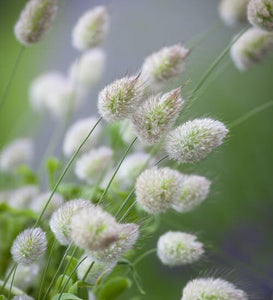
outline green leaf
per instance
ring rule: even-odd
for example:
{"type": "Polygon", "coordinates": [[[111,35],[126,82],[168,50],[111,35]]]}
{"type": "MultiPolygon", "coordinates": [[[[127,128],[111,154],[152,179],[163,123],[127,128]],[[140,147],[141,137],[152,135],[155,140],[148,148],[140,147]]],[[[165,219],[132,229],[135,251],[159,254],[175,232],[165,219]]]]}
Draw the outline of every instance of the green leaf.
{"type": "MultiPolygon", "coordinates": [[[[83,299],[78,297],[72,294],[68,293],[63,293],[60,299],[61,300],[85,300],[83,299]]],[[[57,294],[53,296],[52,299],[53,300],[58,300],[58,299],[60,295],[61,294],[57,294]]]]}
{"type": "Polygon", "coordinates": [[[128,278],[124,277],[117,277],[113,279],[108,281],[101,289],[98,296],[98,300],[110,300],[115,299],[127,289],[131,287],[131,282],[128,278]]]}
{"type": "Polygon", "coordinates": [[[21,165],[23,166],[18,167],[16,171],[17,174],[22,176],[22,182],[25,184],[34,184],[34,185],[39,183],[39,179],[36,173],[29,167],[25,165],[21,165]]]}
{"type": "MultiPolygon", "coordinates": [[[[71,274],[75,269],[76,268],[79,261],[79,260],[73,257],[71,260],[71,256],[68,255],[66,258],[68,264],[69,262],[70,264],[66,272],[66,275],[70,276],[71,274]]],[[[76,274],[74,271],[74,275],[73,273],[72,277],[75,281],[76,279],[76,274]]]]}

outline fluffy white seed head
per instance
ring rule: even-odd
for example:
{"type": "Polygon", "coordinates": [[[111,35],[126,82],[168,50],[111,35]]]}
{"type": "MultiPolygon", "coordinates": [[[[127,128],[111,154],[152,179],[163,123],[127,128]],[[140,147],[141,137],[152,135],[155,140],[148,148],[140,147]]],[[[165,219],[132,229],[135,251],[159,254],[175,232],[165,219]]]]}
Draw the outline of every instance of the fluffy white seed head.
{"type": "Polygon", "coordinates": [[[209,194],[211,182],[209,180],[202,176],[192,175],[183,175],[183,178],[179,197],[173,202],[172,207],[177,211],[183,213],[193,210],[195,208],[205,200],[209,194]]]}
{"type": "Polygon", "coordinates": [[[17,236],[12,246],[11,251],[14,261],[19,264],[25,265],[29,265],[39,260],[46,250],[47,245],[47,241],[45,233],[43,232],[41,228],[36,228],[34,229],[29,229],[25,230],[17,236]]]}
{"type": "Polygon", "coordinates": [[[84,154],[77,160],[75,168],[75,173],[78,178],[82,180],[84,180],[91,184],[92,183],[97,182],[105,172],[106,172],[108,167],[111,162],[113,154],[113,152],[110,148],[106,147],[99,147],[101,148],[94,149],[85,154],[84,154]]]}
{"type": "Polygon", "coordinates": [[[138,177],[135,188],[136,195],[136,199],[138,203],[142,208],[144,210],[149,213],[154,214],[165,212],[177,198],[179,196],[180,188],[182,177],[180,173],[167,167],[163,168],[154,168],[156,167],[146,170],[138,177]]]}
{"type": "Polygon", "coordinates": [[[21,13],[20,17],[16,24],[14,29],[17,40],[24,45],[27,46],[34,44],[42,40],[50,28],[56,16],[58,8],[58,0],[29,0],[24,9],[21,13]]]}
{"type": "Polygon", "coordinates": [[[17,209],[26,209],[30,208],[31,204],[31,203],[36,196],[38,195],[39,191],[38,187],[33,185],[28,185],[19,188],[10,192],[9,196],[8,203],[11,207],[13,207],[17,209]]]}
{"type": "Polygon", "coordinates": [[[219,7],[219,13],[222,20],[229,26],[230,26],[243,22],[247,21],[247,6],[250,0],[221,0],[219,7]]]}
{"type": "MultiPolygon", "coordinates": [[[[90,284],[96,284],[96,283],[98,279],[102,274],[103,273],[105,274],[104,277],[111,272],[114,266],[114,264],[105,263],[97,261],[91,257],[89,256],[88,256],[77,269],[77,275],[79,280],[82,280],[89,268],[93,261],[95,261],[95,262],[92,267],[85,280],[85,282],[89,283],[90,284]]],[[[82,259],[87,255],[82,255],[84,256],[80,259],[82,259]]]]}
{"type": "MultiPolygon", "coordinates": [[[[51,194],[51,192],[45,192],[47,193],[43,193],[33,198],[30,204],[30,208],[35,212],[38,214],[41,213],[49,198],[51,194]]],[[[63,204],[64,200],[62,196],[63,195],[57,194],[59,193],[54,193],[53,197],[52,197],[50,202],[43,216],[46,219],[48,219],[55,210],[56,210],[63,204]]]]}
{"type": "Polygon", "coordinates": [[[136,224],[130,223],[132,224],[119,224],[118,229],[118,240],[112,244],[106,249],[102,251],[91,251],[90,254],[93,258],[101,262],[109,264],[114,264],[119,260],[121,259],[123,255],[133,247],[137,240],[139,236],[139,226],[136,224]]]}
{"type": "MultiPolygon", "coordinates": [[[[97,121],[97,118],[93,117],[89,117],[91,118],[85,118],[78,121],[71,125],[71,126],[68,130],[65,136],[63,146],[63,153],[68,157],[72,156],[82,142],[86,137],[97,121]]],[[[91,149],[95,144],[101,131],[101,127],[99,123],[96,128],[93,132],[82,148],[80,152],[85,152],[91,150],[91,149]]]]}
{"type": "Polygon", "coordinates": [[[82,199],[74,199],[76,200],[71,200],[67,202],[53,213],[49,222],[50,227],[56,238],[59,242],[60,244],[64,245],[68,245],[71,241],[71,219],[73,215],[82,209],[85,209],[89,207],[93,207],[93,205],[90,201],[82,199]]]}
{"type": "Polygon", "coordinates": [[[105,39],[109,29],[109,17],[107,9],[105,6],[98,6],[82,15],[75,26],[72,33],[72,43],[75,48],[79,50],[87,50],[94,47],[98,46],[103,43],[105,39]]]}
{"type": "Polygon", "coordinates": [[[77,84],[79,84],[87,88],[94,86],[101,78],[104,72],[106,55],[104,51],[100,49],[92,49],[83,54],[80,59],[75,61],[72,65],[69,72],[71,79],[77,84]]]}
{"type": "Polygon", "coordinates": [[[15,140],[10,143],[5,147],[3,149],[0,154],[0,168],[1,170],[9,172],[9,171],[13,171],[18,167],[23,164],[27,164],[33,159],[34,153],[34,145],[32,140],[28,138],[20,138],[15,140]]]}
{"type": "Polygon", "coordinates": [[[118,230],[118,225],[114,217],[113,217],[108,213],[104,211],[99,207],[92,206],[79,211],[72,217],[71,222],[71,235],[72,239],[76,245],[88,251],[92,251],[103,250],[109,247],[113,242],[117,241],[119,233],[118,230]]]}
{"type": "Polygon", "coordinates": [[[183,294],[181,300],[194,300],[198,299],[203,300],[207,299],[236,300],[247,300],[248,298],[247,294],[242,290],[238,289],[235,285],[226,281],[222,279],[206,278],[199,278],[193,280],[188,283],[183,290],[183,294]]]}
{"type": "Polygon", "coordinates": [[[134,129],[138,137],[146,144],[154,144],[160,141],[160,140],[171,128],[179,114],[181,110],[184,101],[183,100],[180,95],[182,89],[178,88],[167,93],[162,96],[158,95],[156,96],[152,96],[137,109],[132,118],[134,129]]]}
{"type": "Polygon", "coordinates": [[[198,161],[204,158],[216,148],[222,144],[224,139],[228,132],[227,128],[225,126],[222,122],[208,118],[203,119],[196,119],[192,121],[189,121],[182,125],[178,127],[169,133],[166,139],[166,150],[170,158],[174,159],[182,163],[193,163],[198,161]]]}
{"type": "Polygon", "coordinates": [[[250,67],[261,62],[269,53],[273,51],[273,32],[267,32],[263,30],[256,28],[251,28],[244,33],[233,45],[230,52],[232,60],[237,68],[241,71],[245,71],[250,67]]]}
{"type": "Polygon", "coordinates": [[[180,75],[183,71],[185,66],[185,60],[189,54],[189,50],[178,44],[169,47],[165,47],[147,57],[143,64],[141,74],[141,79],[152,91],[157,92],[161,90],[164,85],[172,79],[174,79],[180,75]]]}
{"type": "Polygon", "coordinates": [[[182,232],[175,231],[169,231],[161,236],[158,241],[157,246],[157,254],[161,262],[166,265],[171,266],[179,266],[193,263],[200,259],[204,252],[203,245],[201,242],[197,241],[197,237],[194,235],[182,232]]]}
{"type": "Polygon", "coordinates": [[[101,115],[106,121],[111,122],[120,121],[124,119],[128,118],[132,115],[142,99],[142,89],[139,80],[139,76],[135,76],[131,77],[125,77],[117,80],[107,86],[99,93],[98,100],[98,108],[101,115]]]}
{"type": "Polygon", "coordinates": [[[250,23],[254,26],[266,31],[273,31],[273,0],[250,0],[248,7],[248,19],[250,23]]]}

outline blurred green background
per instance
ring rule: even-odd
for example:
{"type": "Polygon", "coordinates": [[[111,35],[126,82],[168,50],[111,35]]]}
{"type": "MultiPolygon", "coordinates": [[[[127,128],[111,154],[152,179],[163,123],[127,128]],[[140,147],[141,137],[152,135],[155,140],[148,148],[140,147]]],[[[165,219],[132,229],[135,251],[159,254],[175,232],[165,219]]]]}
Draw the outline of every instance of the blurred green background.
{"type": "MultiPolygon", "coordinates": [[[[180,299],[182,289],[186,282],[199,275],[221,276],[236,283],[247,291],[253,299],[271,299],[273,288],[273,265],[272,261],[273,245],[272,233],[273,223],[273,186],[272,182],[273,164],[273,117],[272,107],[232,129],[226,143],[206,160],[191,167],[187,166],[181,169],[206,176],[213,181],[212,191],[208,200],[193,212],[183,215],[172,213],[161,216],[161,227],[159,232],[142,241],[143,247],[138,248],[139,253],[155,247],[159,235],[168,230],[183,230],[199,234],[201,240],[208,246],[206,259],[190,267],[170,268],[162,266],[155,255],[148,257],[137,266],[146,295],[141,297],[133,286],[121,299],[180,299]]],[[[13,82],[5,104],[0,113],[0,147],[16,136],[34,133],[37,145],[37,162],[41,151],[56,125],[51,119],[40,120],[30,110],[28,102],[28,86],[32,79],[44,70],[57,69],[64,71],[77,54],[70,45],[70,31],[75,21],[82,12],[98,3],[104,3],[109,6],[112,17],[111,31],[105,47],[108,55],[107,72],[100,86],[90,94],[87,106],[73,118],[96,113],[96,95],[102,86],[127,72],[132,73],[137,71],[145,56],[165,45],[170,45],[177,42],[186,42],[197,36],[183,81],[191,79],[187,91],[192,90],[202,75],[234,36],[241,28],[228,28],[218,20],[217,11],[218,1],[208,0],[132,0],[100,1],[69,0],[63,1],[59,18],[48,38],[39,45],[26,49],[13,82]]],[[[250,110],[268,101],[273,100],[273,57],[271,54],[264,63],[243,73],[237,71],[227,56],[210,79],[206,88],[195,103],[187,113],[187,119],[203,116],[210,116],[221,120],[228,124],[240,117],[250,110]]],[[[21,45],[14,40],[13,26],[25,2],[21,0],[0,0],[0,37],[1,41],[0,54],[0,93],[2,93],[21,45]]]]}

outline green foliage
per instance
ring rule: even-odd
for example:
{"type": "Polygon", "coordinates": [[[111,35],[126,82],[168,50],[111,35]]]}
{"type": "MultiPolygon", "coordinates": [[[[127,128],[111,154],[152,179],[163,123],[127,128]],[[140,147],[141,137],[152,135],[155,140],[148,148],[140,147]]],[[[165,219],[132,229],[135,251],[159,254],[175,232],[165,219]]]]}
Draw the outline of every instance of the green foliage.
{"type": "Polygon", "coordinates": [[[127,289],[131,287],[131,282],[128,278],[124,277],[117,277],[115,278],[110,280],[106,282],[104,286],[99,290],[98,295],[98,300],[110,300],[115,299],[119,296],[127,289]]]}

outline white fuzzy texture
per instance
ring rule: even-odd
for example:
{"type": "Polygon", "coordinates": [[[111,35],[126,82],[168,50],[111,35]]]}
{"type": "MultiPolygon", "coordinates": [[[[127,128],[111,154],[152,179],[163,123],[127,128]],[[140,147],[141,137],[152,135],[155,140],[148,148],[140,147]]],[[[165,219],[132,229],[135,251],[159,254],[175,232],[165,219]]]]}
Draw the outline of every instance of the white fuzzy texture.
{"type": "Polygon", "coordinates": [[[106,121],[111,122],[120,121],[130,117],[135,111],[142,99],[142,88],[140,84],[138,75],[131,77],[125,77],[117,80],[107,86],[99,93],[98,100],[98,108],[101,115],[106,121]]]}
{"type": "Polygon", "coordinates": [[[188,283],[183,290],[183,295],[181,300],[200,300],[215,299],[228,300],[247,300],[248,298],[247,294],[242,290],[238,289],[235,285],[226,281],[222,279],[206,278],[199,278],[193,280],[188,283]]]}
{"type": "Polygon", "coordinates": [[[174,159],[182,163],[193,163],[205,158],[208,154],[212,152],[214,148],[218,147],[222,144],[224,139],[228,132],[227,128],[225,126],[222,122],[208,118],[203,119],[196,119],[192,121],[189,121],[182,125],[178,127],[169,133],[166,139],[166,150],[170,158],[174,159]]]}
{"type": "MultiPolygon", "coordinates": [[[[95,262],[92,267],[85,280],[85,282],[89,283],[90,284],[96,284],[97,280],[102,274],[106,274],[102,277],[104,278],[111,272],[115,265],[115,264],[104,263],[102,262],[97,261],[91,257],[89,255],[78,268],[77,271],[77,275],[79,280],[82,280],[84,276],[88,270],[93,261],[95,261],[95,262]]],[[[81,259],[82,259],[87,255],[83,255],[81,259]]]]}
{"type": "Polygon", "coordinates": [[[29,162],[33,159],[34,153],[34,145],[32,140],[28,138],[20,138],[13,141],[3,148],[0,154],[0,169],[4,171],[13,171],[18,167],[21,165],[31,163],[29,162]]]}
{"type": "Polygon", "coordinates": [[[27,185],[14,190],[10,192],[8,203],[11,207],[13,207],[17,209],[29,209],[34,198],[38,195],[39,191],[38,187],[33,185],[27,185]]]}
{"type": "Polygon", "coordinates": [[[161,262],[166,265],[171,266],[179,266],[193,263],[200,259],[204,252],[203,245],[201,242],[197,241],[197,237],[194,235],[182,232],[175,231],[169,231],[160,237],[157,244],[157,254],[161,262]]]}
{"type": "Polygon", "coordinates": [[[136,224],[130,223],[132,224],[119,224],[118,229],[118,237],[117,241],[112,244],[106,249],[102,251],[91,251],[90,254],[94,259],[104,263],[111,264],[116,264],[117,261],[121,259],[123,255],[133,247],[137,240],[139,236],[139,226],[136,224]]]}
{"type": "MultiPolygon", "coordinates": [[[[51,192],[48,192],[40,194],[33,198],[30,204],[30,208],[35,212],[38,214],[40,214],[41,213],[49,198],[51,194],[51,192]]],[[[52,197],[50,202],[43,216],[46,219],[48,219],[54,211],[60,207],[63,203],[64,201],[63,196],[57,193],[54,193],[53,197],[52,197]]]]}
{"type": "Polygon", "coordinates": [[[151,214],[155,214],[165,212],[171,205],[175,201],[176,201],[179,195],[182,177],[180,173],[167,167],[163,168],[157,168],[156,167],[146,170],[138,177],[135,188],[136,198],[137,202],[141,207],[142,209],[151,214]]]}
{"type": "Polygon", "coordinates": [[[71,235],[72,239],[76,245],[88,251],[95,251],[107,249],[112,243],[118,240],[118,234],[119,236],[118,227],[115,218],[108,213],[104,211],[98,206],[89,207],[76,213],[71,220],[71,235]]]}
{"type": "Polygon", "coordinates": [[[247,21],[247,7],[250,0],[221,0],[219,7],[219,13],[221,18],[228,26],[232,26],[237,24],[243,22],[247,21]]]}
{"type": "Polygon", "coordinates": [[[81,51],[89,49],[101,45],[104,41],[107,35],[109,28],[109,17],[107,9],[105,6],[98,6],[82,15],[75,26],[72,33],[72,43],[75,48],[81,51]]]}
{"type": "Polygon", "coordinates": [[[42,40],[51,27],[52,24],[55,19],[58,9],[58,0],[29,0],[24,9],[21,13],[20,17],[16,24],[14,29],[17,40],[24,45],[27,46],[34,44],[42,40]]]}
{"type": "Polygon", "coordinates": [[[73,215],[82,209],[85,209],[89,207],[93,207],[93,205],[90,201],[82,199],[74,199],[76,200],[71,200],[67,202],[53,213],[49,222],[50,227],[56,238],[62,246],[63,245],[68,245],[71,241],[71,219],[73,215]]]}
{"type": "Polygon", "coordinates": [[[167,93],[163,95],[152,96],[138,108],[132,118],[134,129],[138,137],[146,144],[154,144],[160,141],[160,139],[166,135],[173,125],[179,114],[181,110],[184,100],[180,97],[181,91],[180,87],[167,93]]]}
{"type": "Polygon", "coordinates": [[[233,61],[236,67],[241,71],[245,71],[252,66],[261,62],[267,55],[273,51],[273,32],[267,32],[263,30],[256,28],[251,28],[245,32],[234,44],[231,49],[230,54],[233,61]]]}
{"type": "Polygon", "coordinates": [[[98,83],[98,82],[102,77],[105,67],[106,53],[101,49],[93,49],[84,53],[80,58],[80,59],[75,61],[72,65],[69,72],[71,78],[76,84],[80,84],[84,87],[89,88],[93,86],[98,83]]]}
{"type": "Polygon", "coordinates": [[[273,30],[273,0],[250,0],[248,7],[248,19],[250,23],[254,26],[259,28],[263,30],[272,32],[273,30]]]}
{"type": "MultiPolygon", "coordinates": [[[[73,124],[71,126],[68,130],[65,136],[63,144],[63,153],[64,153],[66,157],[71,157],[83,141],[87,136],[92,128],[93,128],[97,121],[97,118],[93,117],[88,117],[90,118],[85,118],[79,120],[73,124]]],[[[81,152],[85,152],[91,150],[91,148],[95,145],[99,135],[101,131],[101,127],[100,124],[98,124],[92,134],[88,139],[84,145],[81,150],[81,152]]]]}
{"type": "Polygon", "coordinates": [[[172,207],[177,211],[181,213],[185,213],[190,211],[194,209],[206,199],[209,193],[210,189],[211,182],[203,176],[191,175],[183,175],[183,178],[179,197],[173,202],[172,207]]]}
{"type": "Polygon", "coordinates": [[[17,236],[13,244],[11,249],[11,253],[15,262],[19,264],[25,265],[29,265],[39,260],[46,250],[47,245],[47,241],[45,233],[39,228],[31,229],[24,230],[24,231],[17,236]]]}
{"type": "Polygon", "coordinates": [[[184,70],[185,66],[185,60],[189,54],[189,50],[178,44],[171,46],[162,48],[158,52],[154,53],[147,57],[143,64],[141,74],[141,79],[148,87],[151,91],[156,92],[160,91],[169,80],[177,78],[184,70]]]}
{"type": "Polygon", "coordinates": [[[94,149],[85,154],[84,154],[77,160],[75,168],[75,173],[78,178],[87,182],[91,184],[92,183],[99,181],[99,180],[103,174],[107,171],[107,169],[111,163],[113,152],[110,148],[106,147],[99,147],[101,148],[94,149]]]}

